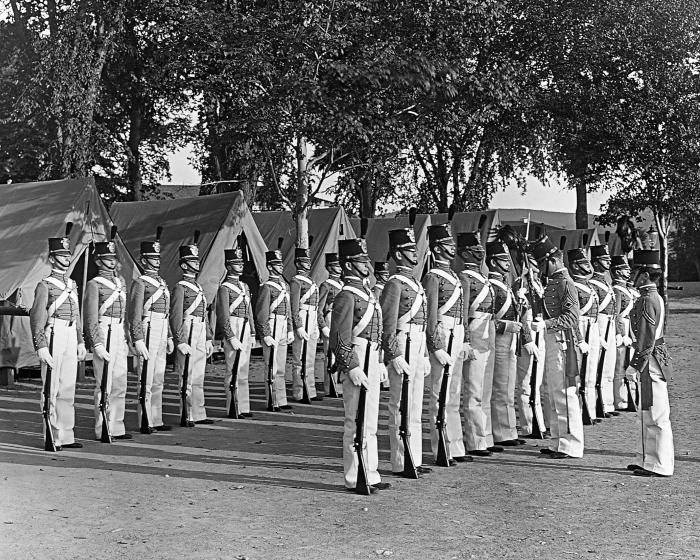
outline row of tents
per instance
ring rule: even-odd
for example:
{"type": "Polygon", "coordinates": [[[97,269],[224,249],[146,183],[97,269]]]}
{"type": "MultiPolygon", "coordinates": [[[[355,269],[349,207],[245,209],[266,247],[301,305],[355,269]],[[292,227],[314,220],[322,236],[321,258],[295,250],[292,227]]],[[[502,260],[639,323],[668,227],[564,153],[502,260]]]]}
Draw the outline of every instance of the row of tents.
{"type": "MultiPolygon", "coordinates": [[[[190,198],[122,203],[114,203],[108,213],[91,178],[0,185],[0,252],[3,256],[3,265],[0,269],[0,367],[20,368],[39,364],[33,349],[26,310],[31,308],[35,286],[49,271],[46,238],[62,236],[66,222],[73,222],[71,240],[74,251],[69,274],[77,282],[80,298],[86,281],[95,274],[94,265],[86,256],[91,243],[106,240],[112,225],[118,225],[116,241],[122,275],[128,280],[139,276],[139,246],[141,241],[153,239],[157,225],[163,226],[161,273],[170,286],[179,280],[178,247],[192,239],[195,229],[200,231],[201,282],[208,301],[213,301],[219,283],[225,274],[223,254],[239,238],[243,241],[246,263],[243,279],[250,285],[254,296],[260,283],[266,281],[265,250],[280,248],[285,258],[285,275],[290,278],[294,274],[293,256],[296,234],[295,223],[289,211],[251,212],[240,192],[190,198]]],[[[336,251],[338,239],[350,239],[359,236],[360,220],[349,218],[342,207],[309,210],[309,242],[312,264],[311,276],[318,284],[325,279],[324,253],[336,251]]],[[[452,233],[480,230],[482,240],[489,240],[499,226],[509,223],[515,227],[523,227],[522,217],[504,220],[500,209],[482,212],[457,213],[452,220],[452,233]]],[[[367,237],[368,252],[373,261],[385,261],[388,250],[388,230],[409,226],[407,215],[369,219],[367,237]]],[[[598,244],[600,240],[597,229],[571,230],[542,225],[531,227],[531,238],[544,232],[544,228],[557,245],[564,249],[598,244]]],[[[419,214],[414,224],[418,253],[417,273],[425,269],[428,257],[427,227],[431,224],[446,223],[448,214],[419,214]]]]}

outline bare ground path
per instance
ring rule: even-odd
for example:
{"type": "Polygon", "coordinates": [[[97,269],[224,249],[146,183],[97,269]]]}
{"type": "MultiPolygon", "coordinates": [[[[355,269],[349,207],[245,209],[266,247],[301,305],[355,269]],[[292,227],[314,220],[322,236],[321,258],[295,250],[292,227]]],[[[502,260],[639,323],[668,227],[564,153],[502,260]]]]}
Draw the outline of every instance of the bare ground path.
{"type": "MultiPolygon", "coordinates": [[[[676,371],[670,389],[677,459],[675,476],[667,480],[632,477],[625,467],[634,457],[636,426],[634,415],[627,414],[586,429],[586,453],[583,459],[554,462],[541,457],[537,442],[467,465],[437,470],[418,481],[398,479],[389,474],[386,397],[380,408],[380,469],[394,488],[366,498],[343,491],[341,457],[342,401],[328,399],[313,406],[296,406],[293,415],[266,413],[263,393],[261,360],[255,358],[251,420],[226,420],[221,365],[211,367],[206,391],[208,409],[216,424],[145,436],[107,446],[92,440],[92,381],[79,386],[77,401],[77,434],[86,447],[53,454],[42,452],[38,381],[30,380],[0,391],[0,558],[24,558],[257,559],[474,558],[596,558],[700,558],[700,380],[700,297],[688,292],[673,301],[668,337],[676,371]]],[[[168,372],[166,423],[177,423],[177,396],[174,375],[168,372]]],[[[136,432],[136,381],[129,379],[128,427],[136,432]]]]}

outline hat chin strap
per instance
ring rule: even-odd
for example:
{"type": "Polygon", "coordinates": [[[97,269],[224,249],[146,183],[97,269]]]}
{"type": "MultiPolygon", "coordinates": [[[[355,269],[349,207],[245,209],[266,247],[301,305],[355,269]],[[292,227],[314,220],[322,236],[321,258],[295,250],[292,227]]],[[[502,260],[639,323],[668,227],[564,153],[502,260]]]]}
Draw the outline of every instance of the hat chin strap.
{"type": "MultiPolygon", "coordinates": [[[[409,258],[405,252],[404,253],[404,249],[398,249],[398,252],[403,256],[402,260],[406,262],[411,267],[416,266],[418,262],[417,258],[415,259],[409,258]]],[[[407,266],[406,264],[402,263],[399,264],[402,266],[407,266]]]]}

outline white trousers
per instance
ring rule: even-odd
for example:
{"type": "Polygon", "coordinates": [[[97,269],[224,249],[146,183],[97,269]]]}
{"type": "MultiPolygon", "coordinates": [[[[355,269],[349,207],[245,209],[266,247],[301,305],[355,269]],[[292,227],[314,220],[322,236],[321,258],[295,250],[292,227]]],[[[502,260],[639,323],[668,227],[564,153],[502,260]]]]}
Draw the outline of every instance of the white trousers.
{"type": "Polygon", "coordinates": [[[493,437],[491,431],[491,394],[493,381],[495,330],[492,314],[477,312],[474,317],[469,320],[469,326],[471,343],[476,359],[472,360],[465,360],[463,366],[463,389],[465,445],[468,451],[479,450],[484,450],[493,445],[493,437]]]}
{"type": "MultiPolygon", "coordinates": [[[[335,357],[331,354],[329,354],[329,339],[320,334],[323,344],[324,362],[324,388],[327,395],[330,391],[330,381],[329,376],[333,375],[333,380],[335,383],[337,396],[342,396],[343,386],[339,381],[338,372],[331,374],[329,372],[329,368],[333,362],[329,362],[329,360],[335,360],[335,357]]],[[[328,313],[325,317],[326,324],[330,329],[332,313],[328,313]]]]}
{"type": "MultiPolygon", "coordinates": [[[[670,409],[667,385],[656,358],[652,355],[649,360],[649,372],[652,382],[652,389],[653,403],[649,410],[642,410],[641,405],[638,409],[638,426],[640,426],[638,433],[637,460],[639,465],[646,469],[662,475],[669,476],[674,473],[674,449],[673,436],[670,418],[670,409]]],[[[642,385],[639,383],[640,403],[642,396],[642,385]]]]}
{"type": "MultiPolygon", "coordinates": [[[[409,443],[415,467],[422,465],[422,412],[424,389],[426,335],[421,327],[410,325],[410,353],[408,361],[411,370],[408,388],[408,427],[410,434],[409,443]]],[[[404,447],[399,432],[401,416],[400,411],[400,399],[402,394],[403,376],[397,373],[390,362],[388,368],[390,383],[388,410],[389,414],[388,425],[391,453],[392,472],[402,472],[404,468],[404,447]]],[[[405,356],[406,340],[406,332],[401,332],[397,335],[400,352],[405,356]]]]}
{"type": "MultiPolygon", "coordinates": [[[[205,406],[204,385],[206,362],[206,326],[204,322],[187,320],[187,332],[192,328],[191,347],[191,353],[189,363],[189,371],[187,383],[188,420],[196,422],[207,418],[205,406]]],[[[177,351],[177,370],[179,377],[179,387],[182,388],[183,375],[186,356],[177,351]]],[[[182,413],[182,401],[180,397],[180,409],[182,413]]]]}
{"type": "MultiPolygon", "coordinates": [[[[241,339],[241,331],[244,323],[244,319],[240,317],[230,317],[230,322],[231,328],[234,334],[241,342],[243,347],[240,351],[236,380],[236,390],[238,410],[239,414],[250,412],[249,388],[249,372],[250,358],[252,346],[251,325],[247,322],[244,335],[241,339]]],[[[232,396],[230,386],[233,375],[233,368],[235,361],[237,352],[233,348],[228,340],[224,340],[223,343],[226,365],[226,369],[224,377],[224,388],[226,396],[226,410],[229,411],[232,396]]]]}
{"type": "Polygon", "coordinates": [[[587,359],[585,376],[585,387],[586,403],[589,415],[592,419],[596,418],[596,401],[597,397],[596,388],[596,380],[600,347],[600,338],[597,321],[587,317],[582,317],[579,322],[579,329],[581,340],[585,340],[586,332],[588,329],[588,343],[590,347],[587,359]]]}
{"type": "MultiPolygon", "coordinates": [[[[378,472],[378,455],[377,432],[380,388],[379,361],[378,346],[368,347],[368,344],[354,345],[354,349],[360,361],[361,367],[365,366],[365,352],[370,351],[368,376],[369,386],[366,393],[364,423],[364,439],[363,454],[367,472],[367,483],[373,485],[382,481],[378,472]]],[[[354,446],[357,411],[360,393],[360,387],[355,386],[347,377],[343,376],[344,427],[343,438],[343,456],[344,478],[346,488],[355,488],[357,480],[358,466],[357,454],[354,446]]]]}
{"type": "MultiPolygon", "coordinates": [[[[523,434],[531,434],[533,429],[533,412],[529,402],[532,392],[532,379],[534,358],[523,349],[520,357],[517,358],[516,391],[516,400],[521,429],[523,434]]],[[[544,333],[534,333],[540,357],[535,368],[534,394],[534,407],[540,428],[544,431],[546,427],[541,400],[542,386],[545,363],[545,338],[544,333]]]]}
{"type": "MultiPolygon", "coordinates": [[[[147,363],[145,395],[145,406],[148,413],[148,422],[150,427],[163,426],[162,411],[162,397],[166,364],[168,329],[168,322],[165,314],[150,314],[143,318],[144,334],[150,328],[148,348],[149,358],[147,363]]],[[[143,359],[139,357],[137,370],[139,382],[138,390],[141,391],[140,383],[143,365],[143,359]]],[[[141,423],[142,409],[139,401],[137,401],[138,418],[139,426],[141,423]]]]}
{"type": "MultiPolygon", "coordinates": [[[[626,365],[633,358],[634,350],[632,346],[628,347],[623,345],[616,348],[616,359],[613,383],[614,403],[616,409],[625,409],[628,405],[628,393],[627,386],[624,381],[626,365]],[[626,355],[629,351],[629,357],[626,355]]],[[[621,321],[624,328],[620,334],[623,336],[630,336],[630,327],[629,318],[622,318],[621,321]]],[[[636,389],[636,384],[630,381],[629,385],[632,398],[635,399],[636,389]]]]}
{"type": "MultiPolygon", "coordinates": [[[[460,406],[462,383],[462,361],[460,354],[462,349],[464,334],[464,325],[454,325],[453,342],[450,355],[454,360],[454,365],[449,367],[448,372],[447,398],[445,405],[445,429],[448,448],[448,458],[459,457],[466,455],[463,439],[462,422],[460,411],[460,406]]],[[[445,369],[431,353],[430,358],[431,373],[430,380],[430,390],[429,413],[431,433],[431,446],[433,457],[437,459],[439,437],[435,424],[439,407],[439,396],[445,369]]],[[[450,337],[450,330],[441,325],[441,332],[445,342],[445,351],[450,337]]]]}
{"type": "Polygon", "coordinates": [[[579,458],[583,456],[584,446],[584,436],[581,412],[576,385],[569,387],[566,378],[566,357],[565,342],[560,342],[561,333],[546,331],[546,353],[545,370],[550,398],[550,404],[552,408],[550,412],[550,424],[551,438],[548,443],[551,450],[565,453],[569,456],[579,458]]]}
{"type": "Polygon", "coordinates": [[[495,351],[491,403],[491,415],[493,439],[498,442],[517,439],[518,435],[516,425],[515,403],[516,363],[515,347],[517,334],[513,333],[495,334],[495,351]]]}
{"type": "MultiPolygon", "coordinates": [[[[283,406],[288,404],[286,391],[285,376],[287,353],[287,317],[279,315],[270,318],[270,327],[273,337],[279,344],[274,347],[268,347],[263,344],[263,355],[265,367],[265,381],[269,373],[270,359],[270,355],[272,352],[272,374],[274,395],[273,396],[273,402],[274,406],[283,406]]],[[[266,392],[266,398],[269,398],[269,387],[266,380],[265,384],[266,392]]]]}
{"type": "MultiPolygon", "coordinates": [[[[74,405],[77,371],[77,334],[76,325],[60,319],[51,319],[49,325],[45,330],[46,341],[50,340],[52,327],[53,329],[53,340],[52,355],[54,362],[54,367],[51,372],[51,383],[49,389],[50,411],[49,418],[53,431],[55,445],[60,446],[74,443],[74,434],[75,414],[74,405]]],[[[43,408],[44,398],[44,387],[47,369],[46,365],[42,363],[41,372],[42,383],[41,406],[43,408]]]]}
{"type": "MultiPolygon", "coordinates": [[[[305,359],[306,375],[306,384],[309,398],[316,397],[315,378],[315,360],[319,334],[315,309],[312,309],[308,321],[308,326],[307,333],[309,337],[305,359]]],[[[301,400],[303,396],[303,386],[301,374],[302,366],[302,359],[304,340],[298,336],[295,331],[292,346],[292,391],[293,397],[297,400],[301,400]]],[[[306,324],[306,315],[310,312],[306,310],[301,310],[299,312],[302,324],[306,324]]]]}
{"type": "MultiPolygon", "coordinates": [[[[99,327],[106,342],[109,331],[111,331],[109,348],[105,347],[111,358],[107,366],[106,392],[108,405],[107,410],[110,434],[114,436],[124,435],[125,431],[124,418],[127,387],[127,367],[128,347],[125,335],[124,322],[115,318],[102,317],[99,321],[99,327]]],[[[94,401],[95,423],[95,435],[99,440],[102,430],[102,416],[100,411],[101,391],[101,385],[104,372],[104,361],[93,353],[93,366],[95,378],[94,401]]]]}
{"type": "Polygon", "coordinates": [[[607,347],[604,358],[601,388],[603,399],[604,412],[609,412],[614,410],[614,404],[613,383],[617,353],[616,348],[616,330],[614,317],[606,314],[601,313],[598,317],[598,323],[601,345],[601,354],[602,352],[602,345],[607,342],[607,347]],[[607,340],[605,340],[605,334],[607,327],[609,321],[610,323],[607,340]]]}

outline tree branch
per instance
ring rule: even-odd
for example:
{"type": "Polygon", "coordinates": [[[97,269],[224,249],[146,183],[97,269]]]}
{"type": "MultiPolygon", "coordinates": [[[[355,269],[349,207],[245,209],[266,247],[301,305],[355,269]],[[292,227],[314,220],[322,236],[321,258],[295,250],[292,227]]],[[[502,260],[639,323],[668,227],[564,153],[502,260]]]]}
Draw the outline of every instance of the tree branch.
{"type": "Polygon", "coordinates": [[[273,161],[272,156],[266,145],[264,148],[264,150],[270,166],[273,183],[278,194],[283,202],[293,211],[294,207],[290,199],[286,196],[282,190],[278,180],[273,161]]]}

